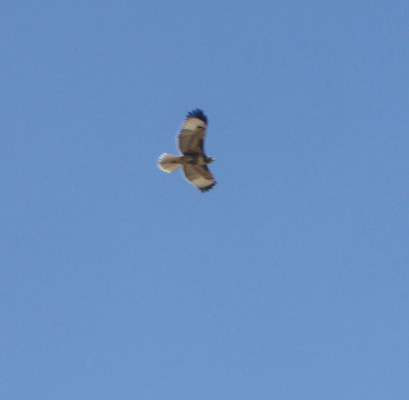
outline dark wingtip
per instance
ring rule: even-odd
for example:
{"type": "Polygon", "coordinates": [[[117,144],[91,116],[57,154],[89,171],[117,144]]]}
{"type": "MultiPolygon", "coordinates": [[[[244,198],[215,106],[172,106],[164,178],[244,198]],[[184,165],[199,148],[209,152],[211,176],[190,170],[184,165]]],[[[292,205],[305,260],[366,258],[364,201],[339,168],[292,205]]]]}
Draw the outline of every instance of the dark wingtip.
{"type": "Polygon", "coordinates": [[[197,118],[201,120],[207,124],[207,117],[202,110],[197,108],[189,112],[188,113],[186,117],[188,118],[191,117],[193,118],[197,118]]]}
{"type": "Polygon", "coordinates": [[[204,188],[199,188],[199,190],[203,193],[210,191],[216,184],[216,182],[214,182],[214,183],[204,188]]]}

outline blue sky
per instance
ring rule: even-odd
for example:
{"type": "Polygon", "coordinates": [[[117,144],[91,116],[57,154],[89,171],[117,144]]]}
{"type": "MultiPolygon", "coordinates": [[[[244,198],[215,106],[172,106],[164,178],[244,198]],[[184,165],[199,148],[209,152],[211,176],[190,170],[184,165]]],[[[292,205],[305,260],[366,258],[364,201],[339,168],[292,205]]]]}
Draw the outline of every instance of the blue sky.
{"type": "Polygon", "coordinates": [[[372,399],[406,399],[409,392],[409,158],[408,3],[363,1],[209,1],[202,3],[183,1],[12,1],[0,5],[1,58],[0,229],[0,398],[9,400],[122,399],[154,400],[249,399],[372,399]],[[211,167],[219,185],[204,195],[183,179],[179,171],[169,175],[157,169],[156,160],[162,152],[175,152],[175,136],[188,110],[201,107],[210,119],[205,150],[216,160],[211,167]]]}

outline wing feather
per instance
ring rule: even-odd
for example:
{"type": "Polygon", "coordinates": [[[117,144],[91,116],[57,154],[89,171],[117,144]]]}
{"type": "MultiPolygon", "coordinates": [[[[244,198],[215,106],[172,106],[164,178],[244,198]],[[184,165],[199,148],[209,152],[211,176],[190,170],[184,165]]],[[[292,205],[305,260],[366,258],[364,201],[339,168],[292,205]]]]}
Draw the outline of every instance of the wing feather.
{"type": "Polygon", "coordinates": [[[204,146],[203,144],[206,132],[207,126],[206,122],[202,119],[188,115],[188,116],[182,126],[180,131],[178,135],[178,146],[181,153],[183,154],[191,152],[200,153],[204,153],[204,146]]]}
{"type": "Polygon", "coordinates": [[[196,187],[203,192],[205,192],[211,189],[215,186],[216,182],[213,176],[209,170],[206,165],[194,165],[188,164],[183,166],[183,172],[186,179],[196,187]]]}

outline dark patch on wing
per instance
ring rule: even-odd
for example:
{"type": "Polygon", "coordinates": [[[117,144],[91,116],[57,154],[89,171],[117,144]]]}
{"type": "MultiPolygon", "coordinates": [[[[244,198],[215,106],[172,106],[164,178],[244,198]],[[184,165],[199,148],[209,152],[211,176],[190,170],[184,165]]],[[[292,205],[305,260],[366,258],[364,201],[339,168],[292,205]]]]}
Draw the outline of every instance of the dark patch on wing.
{"type": "Polygon", "coordinates": [[[199,139],[197,144],[203,154],[204,152],[204,139],[202,138],[200,139],[199,139]]]}
{"type": "Polygon", "coordinates": [[[207,121],[208,121],[206,116],[202,110],[197,108],[189,112],[188,113],[186,117],[188,118],[191,117],[197,118],[201,120],[207,125],[207,121]]]}
{"type": "Polygon", "coordinates": [[[210,180],[214,180],[213,176],[208,167],[206,166],[208,165],[193,165],[193,167],[198,173],[198,174],[206,179],[210,180]]]}
{"type": "Polygon", "coordinates": [[[213,183],[208,186],[203,188],[199,188],[199,190],[203,193],[210,191],[216,184],[216,182],[213,183]]]}

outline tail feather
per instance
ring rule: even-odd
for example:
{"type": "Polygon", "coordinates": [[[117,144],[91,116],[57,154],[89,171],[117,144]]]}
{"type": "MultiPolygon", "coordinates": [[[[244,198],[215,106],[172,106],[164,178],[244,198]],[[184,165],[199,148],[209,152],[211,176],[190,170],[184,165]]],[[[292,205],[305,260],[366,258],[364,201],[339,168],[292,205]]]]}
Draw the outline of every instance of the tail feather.
{"type": "Polygon", "coordinates": [[[173,172],[181,166],[181,164],[178,156],[171,155],[166,153],[163,153],[159,158],[158,163],[158,167],[162,170],[169,173],[173,172]]]}

